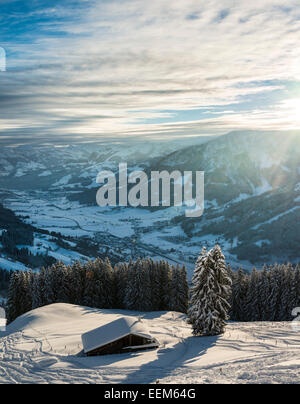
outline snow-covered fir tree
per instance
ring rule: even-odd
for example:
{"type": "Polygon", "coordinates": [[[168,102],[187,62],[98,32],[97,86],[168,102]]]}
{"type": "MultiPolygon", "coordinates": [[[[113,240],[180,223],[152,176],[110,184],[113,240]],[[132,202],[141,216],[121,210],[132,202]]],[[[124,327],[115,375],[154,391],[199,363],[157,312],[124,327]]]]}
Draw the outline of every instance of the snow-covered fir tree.
{"type": "Polygon", "coordinates": [[[208,283],[212,281],[212,278],[209,278],[209,271],[207,267],[207,260],[208,256],[206,247],[203,247],[201,253],[196,262],[193,276],[192,281],[192,287],[190,291],[190,304],[188,310],[188,322],[196,326],[196,322],[201,314],[201,301],[204,300],[204,295],[206,291],[211,289],[213,287],[208,283]]]}
{"type": "Polygon", "coordinates": [[[225,259],[220,247],[218,245],[207,253],[204,248],[196,264],[192,283],[191,296],[191,302],[188,313],[190,322],[193,328],[193,334],[207,336],[218,335],[224,332],[230,306],[229,299],[230,301],[231,286],[232,282],[226,268],[225,259]]]}
{"type": "Polygon", "coordinates": [[[225,323],[229,318],[228,314],[230,307],[230,302],[232,290],[232,281],[226,265],[225,258],[220,246],[216,245],[210,252],[212,256],[212,260],[214,264],[216,273],[217,298],[216,302],[218,311],[220,316],[220,327],[222,320],[225,328],[225,323]]]}

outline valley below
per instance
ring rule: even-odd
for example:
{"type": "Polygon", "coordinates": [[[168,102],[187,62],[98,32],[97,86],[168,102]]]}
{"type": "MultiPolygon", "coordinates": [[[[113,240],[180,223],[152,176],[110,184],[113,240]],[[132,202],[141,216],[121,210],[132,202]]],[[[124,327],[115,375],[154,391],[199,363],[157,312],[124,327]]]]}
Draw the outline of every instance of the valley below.
{"type": "MultiPolygon", "coordinates": [[[[77,260],[85,261],[97,257],[108,257],[115,263],[133,258],[149,256],[154,259],[165,259],[174,264],[186,264],[190,278],[194,263],[204,245],[210,248],[217,243],[221,245],[227,260],[235,270],[241,265],[248,270],[254,265],[261,266],[265,263],[288,262],[297,263],[299,258],[300,190],[300,141],[296,133],[284,133],[236,132],[193,145],[175,144],[125,144],[80,145],[56,148],[52,146],[38,149],[31,147],[1,150],[0,202],[26,224],[33,228],[34,238],[32,245],[21,245],[16,247],[28,249],[32,255],[40,254],[69,264],[77,260]],[[187,218],[184,213],[185,207],[147,208],[117,207],[99,207],[96,203],[96,194],[99,186],[96,182],[97,175],[102,169],[117,172],[120,162],[126,162],[130,170],[140,169],[149,172],[154,170],[205,171],[205,208],[203,216],[198,218],[187,218]]],[[[1,251],[0,267],[11,269],[24,269],[29,265],[1,251]]],[[[0,229],[6,229],[4,222],[0,229]]]]}

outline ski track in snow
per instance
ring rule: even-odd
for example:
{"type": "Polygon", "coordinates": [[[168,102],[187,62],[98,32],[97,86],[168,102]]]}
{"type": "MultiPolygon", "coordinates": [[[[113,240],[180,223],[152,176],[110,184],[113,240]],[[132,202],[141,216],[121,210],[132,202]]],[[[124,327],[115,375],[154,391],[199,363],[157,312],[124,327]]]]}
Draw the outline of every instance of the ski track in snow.
{"type": "MultiPolygon", "coordinates": [[[[75,313],[67,322],[64,330],[61,322],[55,323],[49,328],[45,320],[29,322],[19,330],[14,330],[0,338],[0,383],[18,384],[23,383],[51,384],[56,383],[68,384],[121,383],[154,383],[158,380],[163,383],[300,383],[300,333],[293,330],[290,323],[229,323],[224,335],[219,337],[192,337],[190,328],[179,313],[141,313],[150,331],[161,343],[160,349],[141,353],[117,355],[107,355],[103,357],[87,358],[77,354],[83,348],[79,346],[80,336],[78,329],[79,306],[64,305],[75,313]],[[75,329],[71,329],[70,324],[76,318],[75,329]],[[66,347],[65,353],[63,347],[65,343],[66,347]]],[[[139,315],[135,313],[104,310],[85,312],[80,308],[83,330],[94,328],[96,315],[104,324],[122,315],[139,315]]],[[[39,310],[46,310],[46,315],[49,307],[63,306],[53,305],[39,310]]],[[[50,316],[50,323],[54,316],[50,316]]]]}

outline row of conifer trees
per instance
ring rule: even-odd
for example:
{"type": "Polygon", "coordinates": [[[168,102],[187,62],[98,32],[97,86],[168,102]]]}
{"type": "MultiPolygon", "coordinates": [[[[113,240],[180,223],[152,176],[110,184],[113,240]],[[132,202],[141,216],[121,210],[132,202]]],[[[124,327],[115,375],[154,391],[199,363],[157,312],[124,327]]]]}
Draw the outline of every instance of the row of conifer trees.
{"type": "Polygon", "coordinates": [[[294,267],[290,264],[265,267],[259,272],[254,268],[250,275],[241,269],[237,272],[232,271],[230,267],[226,266],[225,258],[219,245],[208,251],[204,248],[196,263],[190,294],[190,301],[188,313],[188,319],[193,328],[194,335],[218,335],[224,332],[227,320],[248,322],[257,321],[289,321],[295,319],[296,308],[300,307],[300,266],[294,267]]]}
{"type": "Polygon", "coordinates": [[[240,269],[236,272],[231,272],[232,284],[231,310],[230,315],[231,320],[236,321],[289,321],[293,319],[292,312],[296,307],[300,307],[300,265],[294,266],[290,264],[282,265],[276,264],[269,267],[265,266],[259,271],[254,268],[250,274],[240,269]]]}
{"type": "Polygon", "coordinates": [[[142,311],[170,310],[186,313],[189,305],[201,317],[206,310],[205,316],[209,318],[212,311],[218,306],[224,322],[228,311],[231,321],[289,321],[293,319],[292,314],[293,309],[300,306],[300,267],[289,264],[266,267],[259,271],[254,268],[250,274],[241,269],[234,273],[225,263],[225,259],[219,246],[209,251],[203,250],[196,264],[192,287],[189,294],[186,269],[180,266],[175,267],[164,261],[156,262],[150,259],[140,259],[112,267],[109,260],[104,261],[100,259],[83,264],[78,262],[69,267],[59,262],[47,268],[42,268],[40,272],[13,272],[11,277],[7,307],[8,322],[10,322],[27,311],[53,303],[68,303],[107,309],[115,308],[142,311]]]}
{"type": "Polygon", "coordinates": [[[12,273],[9,289],[7,305],[7,314],[8,322],[11,322],[19,316],[33,309],[55,303],[67,303],[107,309],[115,308],[142,311],[149,311],[170,310],[186,313],[188,303],[188,286],[186,268],[179,266],[175,267],[164,261],[155,262],[150,259],[140,259],[120,264],[113,269],[109,260],[96,259],[85,264],[77,262],[71,266],[66,266],[63,262],[59,262],[47,268],[42,268],[40,272],[22,271],[12,273]]]}

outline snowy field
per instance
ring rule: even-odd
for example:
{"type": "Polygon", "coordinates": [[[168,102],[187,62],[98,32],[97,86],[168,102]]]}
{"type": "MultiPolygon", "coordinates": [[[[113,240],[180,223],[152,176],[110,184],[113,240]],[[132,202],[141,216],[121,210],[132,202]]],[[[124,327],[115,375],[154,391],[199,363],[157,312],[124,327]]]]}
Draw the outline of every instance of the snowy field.
{"type": "MultiPolygon", "coordinates": [[[[203,245],[212,248],[217,242],[223,246],[227,260],[233,266],[241,265],[248,270],[252,267],[249,262],[239,261],[237,265],[236,257],[229,254],[230,245],[221,236],[216,239],[215,235],[205,235],[201,237],[187,237],[180,226],[172,224],[172,219],[184,211],[184,208],[174,207],[153,212],[144,209],[132,208],[121,209],[108,207],[102,208],[95,206],[83,206],[76,202],[71,202],[64,198],[53,197],[53,200],[49,199],[49,193],[38,192],[35,196],[20,192],[5,200],[5,205],[18,215],[30,217],[25,221],[38,228],[54,232],[60,233],[64,236],[79,237],[87,237],[92,241],[98,232],[103,232],[121,239],[127,238],[127,242],[130,247],[130,239],[151,249],[153,251],[144,250],[145,254],[152,257],[156,256],[160,259],[170,258],[170,263],[178,262],[186,265],[190,279],[194,268],[194,263],[199,255],[203,245]]],[[[69,255],[66,250],[60,253],[66,263],[75,259],[69,255]]],[[[61,257],[51,254],[56,259],[61,257]]],[[[239,241],[235,239],[235,244],[239,241]]]]}
{"type": "Polygon", "coordinates": [[[10,259],[2,257],[0,257],[0,267],[1,269],[12,270],[16,270],[23,271],[27,269],[25,265],[17,261],[13,261],[10,259]]]}
{"type": "Polygon", "coordinates": [[[111,310],[99,310],[64,304],[55,304],[27,313],[8,326],[6,333],[0,334],[0,383],[154,383],[158,380],[163,383],[300,383],[300,331],[293,330],[290,323],[229,323],[225,335],[218,337],[191,337],[191,327],[186,324],[184,315],[173,312],[142,313],[111,310]],[[141,316],[150,332],[160,343],[160,349],[145,352],[89,358],[82,356],[81,334],[123,316],[141,316]]]}

